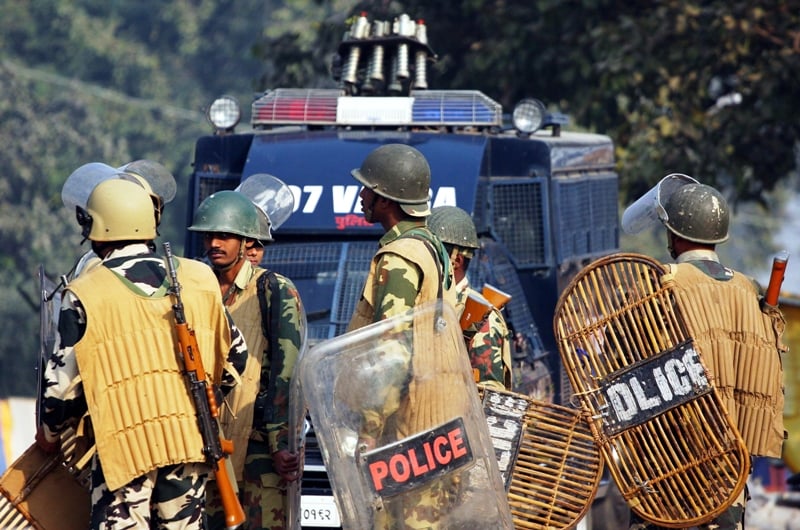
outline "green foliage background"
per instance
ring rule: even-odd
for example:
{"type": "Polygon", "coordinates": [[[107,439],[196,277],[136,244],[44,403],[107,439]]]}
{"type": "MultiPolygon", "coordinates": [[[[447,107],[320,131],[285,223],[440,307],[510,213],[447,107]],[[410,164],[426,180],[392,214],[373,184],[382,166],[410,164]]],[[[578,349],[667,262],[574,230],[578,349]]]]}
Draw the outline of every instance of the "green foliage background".
{"type": "MultiPolygon", "coordinates": [[[[139,158],[152,158],[172,169],[178,183],[178,197],[167,207],[161,236],[182,247],[187,185],[195,138],[210,131],[204,119],[204,105],[223,92],[237,97],[247,113],[254,92],[278,86],[334,86],[330,73],[331,58],[351,16],[363,10],[373,19],[390,19],[404,12],[427,21],[429,42],[439,56],[429,75],[432,88],[480,89],[509,109],[522,97],[535,97],[571,116],[573,128],[603,132],[615,139],[623,208],[669,172],[684,172],[724,189],[740,211],[760,222],[736,227],[738,237],[722,249],[734,266],[757,269],[775,249],[774,233],[797,179],[800,93],[800,1],[727,1],[487,0],[391,1],[319,0],[177,0],[170,2],[131,0],[0,0],[0,215],[0,364],[0,396],[34,394],[38,331],[36,268],[42,262],[52,277],[67,272],[83,250],[74,217],[60,202],[61,185],[72,171],[85,163],[99,161],[118,166],[139,158]],[[741,94],[741,105],[717,108],[718,97],[734,92],[741,94]]],[[[665,258],[661,233],[623,239],[623,247],[665,258]]]]}

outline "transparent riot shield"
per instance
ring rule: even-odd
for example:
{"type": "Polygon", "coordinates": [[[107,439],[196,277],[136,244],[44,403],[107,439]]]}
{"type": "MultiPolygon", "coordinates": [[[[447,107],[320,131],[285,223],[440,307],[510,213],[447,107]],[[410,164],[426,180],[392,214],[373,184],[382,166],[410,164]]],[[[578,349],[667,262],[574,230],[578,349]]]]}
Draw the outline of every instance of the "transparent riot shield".
{"type": "Polygon", "coordinates": [[[36,366],[37,376],[37,389],[36,420],[37,428],[40,424],[41,412],[41,397],[44,373],[44,369],[49,358],[56,348],[58,320],[60,305],[62,284],[56,284],[45,273],[44,267],[41,263],[38,268],[38,275],[40,299],[40,328],[39,361],[36,366]]]}
{"type": "Polygon", "coordinates": [[[76,205],[85,208],[91,193],[96,185],[117,175],[118,170],[105,164],[97,162],[93,162],[85,164],[74,171],[69,176],[62,186],[62,202],[71,212],[75,211],[76,205]]]}
{"type": "Polygon", "coordinates": [[[297,365],[297,372],[328,472],[344,528],[391,529],[405,526],[450,529],[512,529],[513,525],[502,480],[455,312],[450,306],[439,301],[420,305],[413,311],[314,345],[297,365]]]}
{"type": "Polygon", "coordinates": [[[157,162],[146,159],[141,159],[129,163],[117,168],[119,178],[128,179],[132,175],[135,182],[142,184],[140,180],[134,177],[140,177],[149,186],[151,191],[160,198],[165,204],[170,202],[174,199],[177,189],[177,185],[173,175],[164,166],[157,162]]]}
{"type": "Polygon", "coordinates": [[[696,179],[684,174],[672,173],[661,179],[655,186],[624,210],[621,222],[621,227],[626,234],[635,234],[650,227],[659,225],[661,219],[665,218],[664,206],[669,197],[682,186],[692,183],[697,183],[696,179]]]}
{"type": "Polygon", "coordinates": [[[276,177],[265,173],[259,173],[250,176],[234,189],[247,197],[263,212],[267,215],[270,225],[270,230],[277,230],[293,213],[295,206],[295,199],[289,187],[282,181],[276,177]]]}
{"type": "MultiPolygon", "coordinates": [[[[300,379],[295,370],[290,382],[289,395],[288,428],[289,433],[288,442],[290,452],[301,455],[304,460],[304,445],[306,436],[311,426],[306,418],[307,414],[307,408],[301,387],[300,379]]],[[[286,526],[287,530],[301,530],[301,492],[302,468],[298,478],[287,485],[287,503],[286,526]]],[[[298,323],[301,340],[301,348],[296,362],[299,367],[307,353],[308,335],[308,329],[305,311],[300,313],[300,319],[298,323]]]]}

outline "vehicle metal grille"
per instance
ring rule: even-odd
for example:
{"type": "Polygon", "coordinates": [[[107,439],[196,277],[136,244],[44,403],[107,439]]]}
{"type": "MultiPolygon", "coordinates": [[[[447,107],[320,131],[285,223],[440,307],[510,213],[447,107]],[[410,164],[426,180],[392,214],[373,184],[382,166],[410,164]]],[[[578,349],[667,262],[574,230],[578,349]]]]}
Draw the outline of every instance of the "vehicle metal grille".
{"type": "Polygon", "coordinates": [[[343,276],[339,291],[334,298],[332,309],[331,322],[334,328],[331,336],[338,336],[345,332],[359,300],[369,269],[371,260],[378,248],[377,242],[359,242],[343,244],[345,255],[342,261],[343,266],[341,271],[343,276]]]}
{"type": "Polygon", "coordinates": [[[531,362],[539,359],[548,354],[545,348],[541,336],[528,306],[525,294],[521,283],[512,263],[500,244],[488,238],[481,238],[481,249],[477,251],[468,270],[471,285],[481,286],[487,283],[496,287],[511,295],[511,299],[504,309],[504,316],[510,326],[515,332],[522,333],[526,340],[527,349],[521,352],[522,358],[531,362]]]}
{"type": "Polygon", "coordinates": [[[571,258],[603,254],[618,247],[618,225],[617,178],[612,172],[595,176],[574,178],[554,178],[554,207],[556,250],[556,258],[559,264],[571,258]]]}
{"type": "Polygon", "coordinates": [[[502,242],[510,251],[512,259],[518,268],[526,268],[547,267],[549,260],[549,242],[545,236],[548,232],[549,217],[544,199],[546,195],[546,180],[537,178],[504,182],[493,182],[490,188],[490,208],[492,220],[492,231],[498,241],[502,242]]]}
{"type": "Polygon", "coordinates": [[[272,244],[266,247],[262,265],[291,279],[297,286],[308,313],[308,336],[311,343],[337,336],[345,332],[360,297],[371,259],[377,249],[377,243],[372,241],[354,242],[331,241],[327,242],[272,244]]]}

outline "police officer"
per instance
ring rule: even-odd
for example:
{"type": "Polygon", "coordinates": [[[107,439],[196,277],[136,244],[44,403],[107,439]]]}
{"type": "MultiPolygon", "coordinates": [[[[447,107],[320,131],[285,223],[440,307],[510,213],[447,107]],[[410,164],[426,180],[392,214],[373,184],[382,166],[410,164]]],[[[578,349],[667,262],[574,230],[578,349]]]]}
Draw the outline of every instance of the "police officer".
{"type": "MultiPolygon", "coordinates": [[[[203,442],[197,425],[195,404],[190,397],[176,352],[169,281],[163,258],[152,252],[157,227],[150,195],[140,184],[122,179],[109,179],[98,184],[89,196],[85,209],[78,208],[79,223],[101,262],[70,283],[64,292],[59,323],[60,349],[52,355],[46,367],[42,398],[42,427],[37,434],[37,443],[46,451],[57,451],[59,433],[76,425],[88,409],[97,449],[91,463],[91,528],[202,528],[206,480],[210,470],[202,450],[203,442]]],[[[194,329],[208,380],[227,391],[235,384],[233,375],[222,370],[227,364],[242,370],[247,354],[242,337],[220,302],[215,277],[205,264],[178,258],[177,269],[187,321],[194,329]]]]}
{"type": "MultiPolygon", "coordinates": [[[[362,294],[349,325],[351,331],[407,312],[419,304],[439,299],[455,307],[455,288],[449,259],[441,241],[426,227],[426,219],[430,213],[428,201],[431,174],[427,160],[416,148],[402,144],[385,144],[371,151],[358,168],[352,170],[352,176],[364,186],[359,194],[366,222],[380,223],[386,232],[379,241],[379,249],[372,260],[362,294]]],[[[432,409],[441,408],[434,401],[447,398],[446,389],[436,388],[436,378],[414,373],[412,369],[398,370],[394,381],[391,374],[380,374],[387,380],[386,399],[380,407],[364,408],[358,447],[365,450],[381,445],[381,439],[391,424],[396,432],[413,433],[431,426],[422,426],[415,423],[419,418],[409,408],[409,403],[422,401],[432,409]],[[415,382],[412,390],[408,384],[409,370],[415,382]]],[[[454,485],[442,479],[419,491],[414,499],[406,498],[395,503],[387,502],[387,508],[380,513],[374,528],[436,528],[437,510],[453,502],[454,485]]]]}
{"type": "Polygon", "coordinates": [[[427,227],[426,219],[430,212],[428,201],[430,182],[430,168],[424,156],[414,147],[401,144],[386,144],[371,151],[358,169],[351,170],[352,176],[363,185],[360,192],[361,206],[366,222],[379,223],[386,231],[379,243],[380,248],[372,260],[369,275],[349,326],[351,330],[403,313],[420,303],[441,298],[454,306],[455,294],[452,274],[446,252],[440,242],[427,227]]]}
{"type": "MultiPolygon", "coordinates": [[[[299,478],[301,467],[300,456],[289,451],[288,430],[289,386],[301,345],[302,335],[303,309],[296,286],[286,277],[253,265],[245,256],[249,245],[272,237],[261,228],[260,211],[249,199],[239,192],[226,190],[211,195],[199,205],[189,230],[201,233],[207,258],[216,274],[224,303],[236,324],[244,334],[249,353],[246,367],[241,375],[241,383],[228,398],[221,417],[224,433],[234,441],[233,463],[250,529],[283,528],[286,523],[286,484],[299,478]]],[[[219,498],[211,493],[208,508],[212,528],[225,528],[219,498]]]]}
{"type": "MultiPolygon", "coordinates": [[[[504,318],[499,310],[493,307],[481,321],[471,325],[464,333],[471,364],[477,375],[477,381],[493,388],[511,390],[512,385],[510,335],[504,318]]],[[[471,288],[467,274],[468,268],[475,251],[480,245],[474,223],[470,215],[462,209],[455,206],[441,206],[433,209],[427,222],[432,232],[440,238],[449,254],[456,283],[457,306],[459,317],[463,311],[465,302],[470,294],[478,294],[471,288]]]]}
{"type": "MultiPolygon", "coordinates": [[[[773,324],[783,320],[777,309],[762,311],[761,288],[750,278],[723,265],[716,252],[716,245],[725,242],[729,236],[730,210],[727,202],[719,191],[710,186],[694,182],[681,186],[666,198],[659,218],[667,230],[667,248],[675,262],[661,282],[672,287],[690,328],[692,336],[712,377],[713,383],[725,404],[727,412],[745,440],[759,440],[758,445],[747,443],[751,454],[780,457],[783,438],[783,419],[782,369],[780,359],[780,336],[776,334],[773,324]],[[742,419],[752,417],[766,418],[766,423],[752,424],[742,419]],[[758,379],[763,382],[763,388],[756,388],[745,383],[758,379]],[[756,428],[760,433],[751,437],[748,432],[756,428]],[[745,376],[749,374],[764,374],[758,378],[745,376]]],[[[743,529],[747,488],[728,510],[702,528],[725,529],[743,529]]],[[[643,522],[636,514],[631,514],[631,528],[657,528],[643,522]]]]}
{"type": "Polygon", "coordinates": [[[247,243],[245,251],[245,255],[248,260],[255,267],[259,267],[262,263],[265,251],[265,245],[272,241],[271,230],[271,222],[268,216],[264,210],[257,206],[259,215],[260,238],[247,243]]]}

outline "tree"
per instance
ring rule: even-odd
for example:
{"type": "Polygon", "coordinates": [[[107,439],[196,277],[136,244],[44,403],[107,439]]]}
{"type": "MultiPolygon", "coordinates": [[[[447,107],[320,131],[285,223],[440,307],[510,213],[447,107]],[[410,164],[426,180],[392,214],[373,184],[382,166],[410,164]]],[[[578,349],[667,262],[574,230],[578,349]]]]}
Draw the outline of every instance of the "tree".
{"type": "Polygon", "coordinates": [[[626,202],[633,200],[667,174],[678,170],[725,189],[735,201],[759,200],[796,167],[795,151],[800,135],[798,87],[800,63],[800,1],[777,2],[660,0],[651,2],[618,2],[607,0],[540,0],[526,3],[505,0],[433,1],[410,0],[400,3],[379,0],[359,3],[352,12],[364,10],[376,18],[390,18],[404,11],[427,22],[429,40],[439,58],[431,73],[433,87],[481,89],[509,109],[523,97],[536,97],[571,114],[574,125],[611,135],[617,147],[617,162],[626,202]]]}
{"type": "Polygon", "coordinates": [[[0,71],[0,138],[4,145],[0,158],[5,169],[0,187],[0,245],[4,250],[0,263],[4,296],[0,303],[0,331],[7,339],[0,344],[0,395],[33,395],[36,382],[33,369],[38,348],[38,300],[36,270],[42,262],[51,278],[66,273],[88,246],[79,247],[81,239],[74,212],[68,211],[61,202],[61,188],[69,173],[87,162],[103,162],[116,167],[135,159],[151,158],[169,167],[178,182],[178,196],[166,209],[162,226],[162,237],[176,242],[178,252],[184,236],[186,191],[194,140],[209,131],[200,106],[230,86],[230,79],[218,77],[227,73],[242,86],[240,93],[249,96],[255,83],[255,60],[248,49],[261,33],[265,17],[259,2],[178,1],[153,8],[153,3],[44,0],[36,3],[0,0],[0,49],[4,50],[0,71]],[[234,10],[233,3],[246,9],[234,10]]]}

